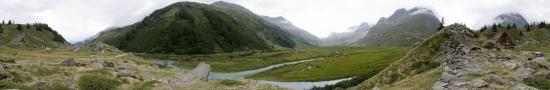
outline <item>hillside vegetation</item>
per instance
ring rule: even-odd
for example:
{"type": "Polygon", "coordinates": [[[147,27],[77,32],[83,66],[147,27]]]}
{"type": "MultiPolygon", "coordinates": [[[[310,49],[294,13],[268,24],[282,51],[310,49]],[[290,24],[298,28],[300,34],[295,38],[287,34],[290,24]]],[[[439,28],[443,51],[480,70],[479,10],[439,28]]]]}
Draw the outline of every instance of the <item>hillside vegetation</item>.
{"type": "Polygon", "coordinates": [[[267,24],[259,17],[252,13],[238,10],[221,8],[199,3],[189,2],[179,2],[157,10],[140,22],[131,25],[102,32],[94,41],[107,43],[116,47],[124,51],[131,52],[162,54],[203,54],[255,50],[270,50],[277,49],[282,47],[287,48],[293,48],[299,45],[306,45],[294,40],[298,39],[276,26],[267,24]]]}
{"type": "Polygon", "coordinates": [[[69,44],[64,38],[55,31],[45,24],[35,23],[37,24],[12,24],[10,20],[10,24],[4,23],[5,24],[0,24],[0,48],[9,48],[7,47],[16,48],[39,48],[43,49],[48,48],[56,48],[67,47],[69,44]]]}

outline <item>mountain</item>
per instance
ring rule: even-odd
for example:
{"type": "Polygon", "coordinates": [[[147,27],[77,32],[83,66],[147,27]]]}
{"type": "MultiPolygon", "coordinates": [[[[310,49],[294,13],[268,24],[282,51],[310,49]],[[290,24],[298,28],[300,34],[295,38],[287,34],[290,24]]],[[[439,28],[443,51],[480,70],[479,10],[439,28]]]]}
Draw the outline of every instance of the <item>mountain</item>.
{"type": "Polygon", "coordinates": [[[369,31],[365,37],[354,43],[360,45],[373,46],[401,46],[406,47],[413,46],[419,43],[424,40],[437,31],[437,27],[440,22],[431,10],[426,8],[415,7],[409,10],[403,9],[399,9],[393,13],[390,17],[387,18],[383,17],[378,21],[376,25],[372,26],[369,31]]]}
{"type": "Polygon", "coordinates": [[[271,50],[281,48],[294,48],[298,46],[305,45],[292,35],[278,27],[270,24],[264,21],[258,16],[250,12],[244,11],[242,9],[237,9],[232,5],[225,5],[228,3],[214,3],[210,5],[192,2],[179,2],[155,11],[150,15],[146,17],[141,21],[131,25],[113,29],[102,32],[93,40],[96,42],[103,42],[109,44],[127,52],[150,53],[177,54],[200,54],[256,50],[271,50]],[[227,8],[219,8],[222,6],[227,6],[227,8]],[[220,6],[211,6],[213,5],[222,5],[220,6]]]}
{"type": "MultiPolygon", "coordinates": [[[[515,38],[509,38],[516,44],[513,48],[502,46],[492,40],[492,37],[486,37],[462,24],[452,24],[437,32],[414,48],[409,51],[406,55],[383,70],[355,87],[349,88],[349,90],[365,90],[369,89],[380,90],[427,90],[431,89],[436,90],[461,89],[478,89],[482,90],[489,89],[518,89],[537,90],[536,88],[543,90],[548,89],[549,77],[548,68],[550,68],[550,61],[540,57],[535,57],[535,53],[545,52],[549,52],[550,48],[546,46],[550,43],[550,30],[547,28],[534,28],[530,31],[518,30],[508,30],[511,31],[523,31],[523,33],[508,33],[511,34],[522,34],[515,38]]],[[[498,29],[505,29],[503,26],[498,29]]]]}
{"type": "Polygon", "coordinates": [[[288,32],[294,36],[301,39],[301,40],[305,40],[302,42],[306,42],[311,45],[318,45],[322,42],[321,41],[319,38],[312,34],[302,29],[297,27],[283,17],[277,17],[261,16],[263,20],[264,20],[279,27],[287,32],[288,32]]]}
{"type": "Polygon", "coordinates": [[[327,37],[323,39],[322,40],[322,45],[327,46],[338,46],[347,45],[351,45],[358,40],[365,37],[371,27],[370,26],[368,23],[363,23],[358,26],[355,26],[351,28],[353,30],[349,32],[334,32],[332,33],[327,37]]]}
{"type": "Polygon", "coordinates": [[[60,35],[46,24],[42,24],[38,23],[36,24],[0,24],[0,48],[61,48],[68,47],[69,43],[60,35]]]}
{"type": "MultiPolygon", "coordinates": [[[[277,28],[291,34],[292,35],[287,37],[295,37],[293,40],[297,41],[297,44],[306,44],[304,45],[298,45],[301,46],[305,46],[318,45],[320,41],[320,39],[319,38],[304,30],[299,28],[294,25],[289,21],[282,17],[274,17],[264,16],[258,15],[249,10],[244,7],[237,4],[222,1],[218,1],[211,4],[209,5],[213,6],[230,10],[230,11],[239,12],[244,12],[244,14],[249,15],[251,16],[249,17],[261,18],[260,22],[270,27],[277,28]]],[[[239,15],[241,14],[230,14],[237,18],[237,20],[242,21],[246,21],[251,18],[241,18],[243,17],[239,15]]]]}
{"type": "Polygon", "coordinates": [[[501,14],[494,18],[495,22],[501,24],[505,26],[508,25],[514,25],[514,24],[519,27],[524,27],[524,25],[528,24],[527,20],[520,14],[516,13],[508,13],[504,14],[501,14]]]}

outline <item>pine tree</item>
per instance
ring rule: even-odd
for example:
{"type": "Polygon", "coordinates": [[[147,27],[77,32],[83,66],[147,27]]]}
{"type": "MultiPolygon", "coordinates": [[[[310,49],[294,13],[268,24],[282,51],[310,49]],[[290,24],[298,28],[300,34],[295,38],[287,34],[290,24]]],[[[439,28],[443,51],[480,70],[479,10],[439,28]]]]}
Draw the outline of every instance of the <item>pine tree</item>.
{"type": "Polygon", "coordinates": [[[11,25],[12,23],[12,21],[10,19],[8,22],[8,25],[11,25]]]}
{"type": "Polygon", "coordinates": [[[2,20],[2,24],[5,24],[5,22],[6,21],[2,20]]]}
{"type": "Polygon", "coordinates": [[[512,27],[516,29],[517,29],[516,23],[515,25],[514,23],[512,27]]]}
{"type": "Polygon", "coordinates": [[[436,29],[438,30],[442,30],[444,27],[444,22],[445,24],[444,20],[444,16],[443,18],[442,16],[441,21],[438,28],[436,29]]]}
{"type": "Polygon", "coordinates": [[[526,26],[526,30],[527,32],[531,31],[531,28],[529,24],[526,24],[525,28],[526,26]]]}
{"type": "Polygon", "coordinates": [[[497,25],[495,24],[493,24],[492,28],[492,32],[497,32],[497,25]]]}
{"type": "Polygon", "coordinates": [[[31,26],[28,22],[26,25],[26,29],[31,29],[31,26]]]}
{"type": "Polygon", "coordinates": [[[506,29],[511,29],[510,23],[509,25],[508,23],[506,29]]]}
{"type": "Polygon", "coordinates": [[[484,26],[480,29],[480,33],[483,33],[487,28],[488,27],[484,26]]]}
{"type": "Polygon", "coordinates": [[[18,30],[22,30],[22,28],[21,24],[17,24],[16,30],[17,29],[18,30]]]}

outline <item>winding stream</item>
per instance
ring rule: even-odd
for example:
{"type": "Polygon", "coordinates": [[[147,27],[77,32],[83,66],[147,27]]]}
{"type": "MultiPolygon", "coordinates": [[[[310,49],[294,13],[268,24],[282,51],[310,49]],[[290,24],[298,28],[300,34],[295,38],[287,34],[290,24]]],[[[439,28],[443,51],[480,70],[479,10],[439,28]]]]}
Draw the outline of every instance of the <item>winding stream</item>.
{"type": "MultiPolygon", "coordinates": [[[[231,79],[233,80],[244,79],[244,77],[248,75],[252,75],[258,73],[286,65],[298,64],[299,63],[313,61],[319,60],[323,60],[325,58],[318,58],[314,59],[310,59],[298,61],[279,64],[271,65],[270,66],[258,69],[235,72],[224,73],[220,72],[210,72],[208,78],[212,80],[216,80],[231,79]]],[[[280,82],[276,81],[258,80],[257,79],[258,83],[269,84],[278,86],[300,90],[307,89],[311,88],[315,86],[323,86],[329,84],[334,84],[338,82],[351,79],[351,77],[349,78],[340,79],[334,80],[325,81],[307,82],[280,82]]],[[[169,60],[153,60],[153,63],[161,65],[166,65],[166,66],[171,68],[183,70],[187,72],[191,71],[191,69],[178,67],[179,66],[174,65],[175,61],[169,60]]]]}

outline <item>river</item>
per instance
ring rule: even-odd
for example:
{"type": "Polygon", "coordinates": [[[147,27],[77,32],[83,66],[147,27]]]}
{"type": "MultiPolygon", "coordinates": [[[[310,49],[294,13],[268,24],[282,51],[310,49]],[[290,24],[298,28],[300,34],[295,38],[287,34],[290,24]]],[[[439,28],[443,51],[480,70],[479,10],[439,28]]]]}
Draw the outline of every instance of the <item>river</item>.
{"type": "MultiPolygon", "coordinates": [[[[210,72],[208,78],[208,79],[213,80],[233,79],[232,80],[244,79],[245,76],[251,75],[265,71],[286,65],[298,64],[299,63],[313,61],[320,60],[324,60],[324,58],[318,58],[314,59],[310,59],[292,62],[277,64],[262,68],[253,70],[248,70],[244,71],[224,73],[220,72],[210,72]]],[[[289,88],[298,90],[302,90],[311,88],[315,86],[322,86],[332,84],[334,84],[338,82],[351,79],[351,77],[349,78],[345,78],[341,79],[324,81],[306,82],[282,82],[276,81],[258,80],[257,79],[258,83],[269,84],[277,86],[289,88]]],[[[161,65],[166,65],[166,66],[171,68],[185,70],[183,71],[187,72],[191,71],[191,69],[178,67],[179,66],[174,65],[175,61],[169,60],[153,60],[153,63],[161,65]]]]}

